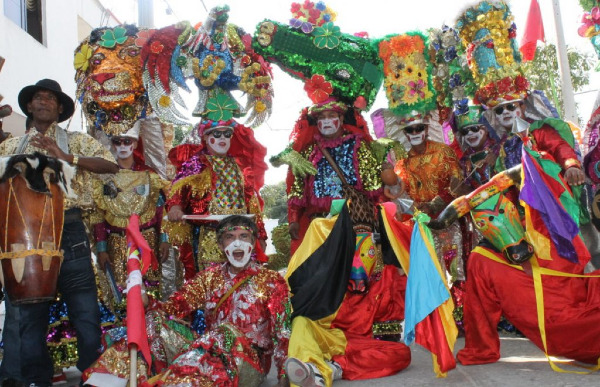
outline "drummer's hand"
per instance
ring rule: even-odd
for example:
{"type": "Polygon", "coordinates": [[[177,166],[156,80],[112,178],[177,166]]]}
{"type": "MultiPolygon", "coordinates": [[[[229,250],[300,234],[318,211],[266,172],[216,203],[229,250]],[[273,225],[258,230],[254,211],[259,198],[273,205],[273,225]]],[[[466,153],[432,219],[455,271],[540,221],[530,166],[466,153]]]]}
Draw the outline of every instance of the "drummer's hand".
{"type": "Polygon", "coordinates": [[[171,208],[167,214],[169,222],[170,221],[178,221],[182,220],[184,213],[180,205],[176,205],[172,207],[171,208]]]}
{"type": "Polygon", "coordinates": [[[159,258],[161,263],[165,262],[168,258],[169,256],[170,244],[167,242],[161,242],[159,246],[159,258]]]}
{"type": "Polygon", "coordinates": [[[98,253],[97,254],[97,258],[98,264],[103,271],[105,270],[107,265],[111,265],[110,257],[108,253],[106,252],[100,252],[98,253]]]}
{"type": "Polygon", "coordinates": [[[31,138],[31,144],[36,147],[45,150],[49,156],[53,157],[67,161],[68,155],[60,149],[53,138],[39,134],[31,138]]]}

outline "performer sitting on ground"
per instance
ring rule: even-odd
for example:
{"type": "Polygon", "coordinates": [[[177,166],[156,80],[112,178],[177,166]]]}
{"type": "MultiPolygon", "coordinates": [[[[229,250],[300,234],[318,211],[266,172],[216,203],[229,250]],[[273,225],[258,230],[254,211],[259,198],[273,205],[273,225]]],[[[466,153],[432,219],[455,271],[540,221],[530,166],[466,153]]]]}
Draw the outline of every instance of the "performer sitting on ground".
{"type": "MultiPolygon", "coordinates": [[[[153,359],[153,367],[162,373],[152,380],[163,386],[175,386],[190,382],[190,376],[197,385],[259,386],[269,372],[273,358],[277,368],[280,385],[287,385],[282,369],[286,358],[289,334],[288,323],[289,299],[287,285],[278,273],[265,268],[255,261],[254,249],[258,240],[258,229],[253,221],[242,215],[233,215],[222,220],[215,229],[220,253],[227,261],[202,270],[164,303],[152,301],[146,319],[153,359]],[[175,322],[199,308],[205,309],[207,330],[198,338],[187,326],[175,322]]],[[[83,375],[86,380],[94,373],[108,373],[127,379],[129,371],[127,342],[123,339],[103,353],[99,360],[83,375]]],[[[143,361],[144,368],[137,368],[141,383],[149,376],[148,367],[143,361]]]]}

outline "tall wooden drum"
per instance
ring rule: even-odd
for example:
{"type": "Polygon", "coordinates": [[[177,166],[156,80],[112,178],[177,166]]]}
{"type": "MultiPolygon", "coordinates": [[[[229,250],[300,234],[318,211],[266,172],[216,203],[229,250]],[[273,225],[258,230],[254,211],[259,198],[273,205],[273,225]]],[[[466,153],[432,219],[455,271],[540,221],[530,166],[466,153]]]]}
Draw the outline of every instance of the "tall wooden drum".
{"type": "Polygon", "coordinates": [[[36,178],[45,180],[49,193],[37,192],[29,188],[23,173],[9,178],[4,178],[0,185],[0,278],[5,291],[13,304],[17,305],[49,301],[55,298],[59,273],[64,253],[60,249],[64,215],[64,206],[63,193],[57,184],[51,183],[43,171],[27,170],[27,178],[31,179],[31,173],[40,173],[36,178]]]}

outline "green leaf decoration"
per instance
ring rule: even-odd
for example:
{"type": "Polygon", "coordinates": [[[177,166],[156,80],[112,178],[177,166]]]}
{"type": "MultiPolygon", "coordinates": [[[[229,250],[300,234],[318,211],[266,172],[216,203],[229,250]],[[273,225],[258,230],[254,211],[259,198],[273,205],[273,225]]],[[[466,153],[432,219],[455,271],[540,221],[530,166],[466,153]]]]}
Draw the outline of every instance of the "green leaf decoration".
{"type": "Polygon", "coordinates": [[[116,44],[123,44],[127,39],[126,33],[126,29],[121,27],[117,27],[115,28],[106,30],[102,36],[99,44],[104,47],[108,48],[112,48],[116,46],[116,44]]]}
{"type": "Polygon", "coordinates": [[[207,118],[214,121],[218,121],[222,120],[225,121],[229,120],[233,118],[234,112],[238,110],[238,104],[232,98],[225,94],[218,94],[213,98],[209,99],[206,104],[207,118]]]}

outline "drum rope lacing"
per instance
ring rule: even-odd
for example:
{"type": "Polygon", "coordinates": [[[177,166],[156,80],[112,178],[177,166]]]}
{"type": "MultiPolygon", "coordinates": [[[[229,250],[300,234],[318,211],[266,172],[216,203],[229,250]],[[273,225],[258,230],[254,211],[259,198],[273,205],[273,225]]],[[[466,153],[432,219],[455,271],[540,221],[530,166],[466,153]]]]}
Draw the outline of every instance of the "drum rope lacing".
{"type": "MultiPolygon", "coordinates": [[[[48,197],[46,194],[44,201],[44,208],[40,225],[37,242],[37,247],[33,249],[9,252],[3,252],[0,245],[0,259],[7,259],[24,258],[30,255],[53,256],[63,256],[62,250],[50,250],[40,248],[41,239],[44,219],[46,215],[46,210],[48,201],[48,197]]],[[[5,238],[4,245],[8,248],[8,231],[9,212],[11,200],[13,197],[26,233],[29,239],[32,239],[27,229],[24,217],[13,187],[13,177],[9,181],[9,192],[6,210],[5,238]]],[[[52,218],[52,224],[55,224],[53,203],[50,199],[50,211],[52,218]]],[[[56,241],[55,227],[52,227],[53,241],[56,241]]],[[[54,243],[55,246],[59,246],[61,243],[60,239],[58,244],[54,243]]],[[[61,238],[63,225],[61,223],[61,238]]]]}

